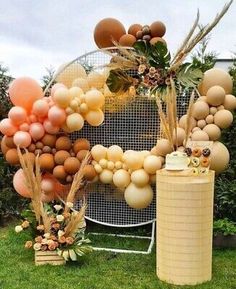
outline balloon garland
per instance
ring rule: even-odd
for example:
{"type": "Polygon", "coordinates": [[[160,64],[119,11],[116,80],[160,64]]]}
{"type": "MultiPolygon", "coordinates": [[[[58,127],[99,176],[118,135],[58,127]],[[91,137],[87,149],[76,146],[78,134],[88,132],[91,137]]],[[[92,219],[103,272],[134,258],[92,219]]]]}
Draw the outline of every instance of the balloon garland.
{"type": "MultiPolygon", "coordinates": [[[[111,82],[111,77],[116,80],[117,74],[111,75],[111,70],[100,73],[93,71],[87,74],[83,66],[75,62],[68,65],[64,65],[60,68],[56,78],[57,83],[52,86],[49,96],[45,97],[39,84],[34,80],[28,77],[23,77],[16,79],[10,84],[9,91],[10,99],[14,106],[10,110],[7,118],[0,121],[0,130],[4,135],[1,144],[1,149],[7,161],[13,165],[19,165],[17,147],[28,150],[33,163],[35,155],[39,155],[39,161],[42,172],[44,173],[41,186],[44,193],[43,201],[52,201],[56,194],[66,189],[66,184],[71,183],[74,175],[78,170],[87,152],[91,150],[92,161],[84,169],[85,180],[93,182],[99,181],[105,184],[111,184],[124,191],[124,198],[130,207],[138,209],[146,208],[152,201],[153,195],[151,184],[155,183],[155,173],[165,165],[165,156],[174,150],[170,142],[166,137],[159,139],[151,151],[124,151],[115,144],[108,148],[98,144],[91,148],[88,139],[78,139],[73,143],[67,135],[73,132],[82,130],[85,120],[90,126],[100,126],[104,120],[104,115],[103,111],[106,98],[123,94],[119,91],[117,92],[111,91],[114,86],[111,82]]],[[[178,121],[174,138],[179,150],[183,150],[187,133],[187,126],[190,126],[189,139],[195,141],[214,141],[211,155],[211,168],[218,173],[222,172],[227,166],[229,161],[229,153],[226,147],[218,141],[221,135],[221,130],[230,126],[233,120],[232,112],[236,107],[236,98],[232,94],[232,79],[228,73],[218,68],[214,68],[205,72],[202,80],[198,86],[200,95],[193,105],[191,118],[189,120],[187,115],[183,115],[178,121]]],[[[137,40],[143,38],[139,42],[149,43],[156,49],[164,49],[159,44],[166,30],[164,24],[157,21],[150,26],[131,25],[127,35],[121,23],[114,19],[104,19],[96,26],[94,34],[95,41],[99,47],[112,46],[111,37],[122,45],[129,46],[137,40]],[[103,32],[107,29],[107,34],[103,32]]],[[[14,176],[13,184],[17,192],[24,197],[30,197],[30,193],[25,186],[23,173],[20,168],[14,176]]],[[[144,71],[139,65],[138,70],[145,78],[144,71]]],[[[148,74],[150,83],[152,76],[150,67],[148,74]]],[[[136,93],[129,90],[128,95],[136,93]]],[[[168,86],[168,82],[160,84],[168,86]]]]}

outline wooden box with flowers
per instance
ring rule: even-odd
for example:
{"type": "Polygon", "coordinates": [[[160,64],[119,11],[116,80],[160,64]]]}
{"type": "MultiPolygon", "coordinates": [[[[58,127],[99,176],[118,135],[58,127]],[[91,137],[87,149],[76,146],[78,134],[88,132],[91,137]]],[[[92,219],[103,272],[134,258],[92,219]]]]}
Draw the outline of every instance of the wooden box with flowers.
{"type": "Polygon", "coordinates": [[[18,149],[18,153],[21,164],[26,180],[26,184],[32,193],[31,202],[31,209],[23,212],[22,216],[24,220],[21,225],[15,226],[15,231],[18,233],[27,228],[31,230],[32,236],[32,240],[28,240],[25,244],[25,248],[29,249],[33,248],[35,252],[35,264],[38,265],[48,264],[55,265],[63,265],[69,260],[76,261],[78,257],[90,252],[92,248],[89,244],[90,240],[85,238],[84,234],[86,226],[84,216],[85,216],[86,204],[83,204],[79,211],[74,209],[74,203],[76,199],[76,192],[82,187],[83,181],[83,168],[88,163],[90,158],[89,153],[85,158],[81,165],[79,170],[75,176],[65,200],[58,196],[59,204],[52,206],[41,201],[41,177],[38,157],[35,158],[35,164],[33,165],[31,161],[27,156],[23,158],[20,149],[18,149]]]}

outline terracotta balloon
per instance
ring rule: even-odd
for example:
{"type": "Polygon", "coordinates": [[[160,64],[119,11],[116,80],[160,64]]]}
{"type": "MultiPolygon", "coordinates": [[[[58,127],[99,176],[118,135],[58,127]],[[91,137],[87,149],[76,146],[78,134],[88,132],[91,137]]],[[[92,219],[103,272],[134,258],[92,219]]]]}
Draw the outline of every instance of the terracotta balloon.
{"type": "Polygon", "coordinates": [[[24,173],[22,169],[19,169],[15,174],[13,178],[13,183],[14,189],[15,189],[17,193],[26,198],[31,198],[31,193],[27,187],[24,173]]]}
{"type": "Polygon", "coordinates": [[[16,133],[18,129],[17,126],[15,126],[13,122],[8,118],[3,119],[0,123],[0,129],[1,133],[7,136],[11,136],[15,134],[16,133]]]}
{"type": "Polygon", "coordinates": [[[114,46],[112,42],[112,40],[119,41],[120,37],[126,33],[123,24],[119,21],[113,18],[106,18],[102,20],[96,25],[94,32],[94,38],[95,42],[99,48],[111,47],[114,46]]]}
{"type": "Polygon", "coordinates": [[[50,108],[48,112],[48,118],[51,123],[55,126],[59,126],[63,124],[64,123],[66,119],[66,115],[65,110],[56,106],[54,106],[50,108]]]}
{"type": "Polygon", "coordinates": [[[40,100],[35,101],[33,105],[32,111],[36,116],[43,117],[47,116],[49,108],[49,106],[48,102],[44,99],[40,99],[40,100]]]}
{"type": "Polygon", "coordinates": [[[19,125],[23,123],[27,120],[27,113],[25,109],[21,107],[17,106],[15,106],[11,108],[8,114],[9,120],[10,118],[15,125],[19,125]]]}
{"type": "Polygon", "coordinates": [[[151,36],[154,37],[160,37],[164,36],[165,32],[166,32],[166,28],[163,22],[159,21],[157,21],[153,22],[150,26],[151,36]]]}
{"type": "Polygon", "coordinates": [[[2,140],[1,138],[1,150],[4,155],[5,155],[10,148],[10,147],[7,146],[6,141],[6,136],[3,136],[2,140]]]}
{"type": "Polygon", "coordinates": [[[15,165],[19,164],[19,158],[17,153],[17,149],[13,148],[11,149],[10,149],[6,152],[6,156],[5,157],[7,162],[11,164],[11,165],[15,165]]]}
{"type": "Polygon", "coordinates": [[[41,99],[43,96],[43,91],[40,85],[33,79],[29,77],[21,77],[14,80],[13,81],[10,85],[9,90],[8,90],[11,101],[15,106],[19,106],[25,108],[28,112],[32,109],[33,104],[37,99],[41,99]]]}
{"type": "Polygon", "coordinates": [[[163,43],[163,44],[167,45],[166,41],[162,38],[160,37],[154,37],[150,40],[150,44],[154,45],[159,42],[163,43]]]}
{"type": "Polygon", "coordinates": [[[119,40],[119,43],[121,46],[132,47],[133,45],[136,41],[136,37],[131,34],[124,34],[124,36],[123,34],[119,40]]]}
{"type": "Polygon", "coordinates": [[[31,143],[31,137],[29,133],[28,132],[18,131],[17,131],[14,136],[13,138],[15,145],[21,147],[19,148],[24,148],[28,147],[31,143]]]}
{"type": "Polygon", "coordinates": [[[47,118],[43,123],[44,128],[47,133],[52,134],[57,134],[59,132],[60,128],[59,126],[54,126],[47,118]]]}
{"type": "Polygon", "coordinates": [[[44,136],[45,132],[44,126],[41,123],[37,122],[38,123],[34,123],[30,125],[30,127],[29,132],[31,136],[34,140],[38,140],[42,138],[44,136]]]}
{"type": "Polygon", "coordinates": [[[129,27],[128,32],[128,34],[130,34],[136,37],[137,32],[142,30],[142,25],[138,24],[133,24],[129,27]]]}

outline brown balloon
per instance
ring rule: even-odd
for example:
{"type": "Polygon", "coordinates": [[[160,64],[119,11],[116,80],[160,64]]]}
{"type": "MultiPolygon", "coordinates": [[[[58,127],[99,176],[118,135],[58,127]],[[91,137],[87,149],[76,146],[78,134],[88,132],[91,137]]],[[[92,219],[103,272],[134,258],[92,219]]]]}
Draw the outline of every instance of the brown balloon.
{"type": "Polygon", "coordinates": [[[122,23],[119,21],[113,18],[106,18],[97,23],[94,32],[94,38],[95,42],[99,48],[111,47],[115,45],[112,43],[112,39],[113,40],[118,42],[121,36],[125,34],[126,32],[124,27],[122,23]]]}
{"type": "Polygon", "coordinates": [[[70,139],[66,136],[62,136],[60,137],[56,140],[56,144],[55,145],[57,150],[65,150],[69,151],[71,149],[72,143],[70,139]]]}
{"type": "Polygon", "coordinates": [[[57,151],[54,156],[55,163],[59,165],[63,165],[66,159],[70,157],[70,153],[69,152],[64,150],[59,150],[61,151],[57,151]]]}
{"type": "Polygon", "coordinates": [[[41,142],[45,145],[43,146],[48,146],[52,148],[55,146],[56,140],[56,136],[54,135],[49,134],[45,134],[43,138],[42,137],[41,142]]]}
{"type": "Polygon", "coordinates": [[[136,37],[136,34],[137,32],[142,30],[142,25],[138,24],[133,24],[129,27],[128,32],[128,34],[130,34],[136,37]]]}
{"type": "Polygon", "coordinates": [[[80,161],[75,157],[70,157],[65,160],[64,165],[65,171],[69,174],[75,174],[79,169],[80,165],[80,161]]]}
{"type": "Polygon", "coordinates": [[[122,36],[121,37],[119,41],[119,43],[121,46],[132,47],[133,45],[136,41],[136,37],[131,34],[126,34],[122,36]]]}
{"type": "Polygon", "coordinates": [[[58,179],[59,180],[65,180],[67,176],[66,171],[65,173],[65,169],[63,165],[59,165],[57,166],[53,169],[53,173],[54,177],[58,179]]]}
{"type": "Polygon", "coordinates": [[[7,162],[12,165],[16,165],[19,164],[19,158],[17,153],[17,149],[13,148],[9,149],[6,153],[5,157],[7,162]]]}
{"type": "Polygon", "coordinates": [[[77,139],[74,144],[73,147],[73,149],[76,154],[81,150],[90,150],[90,143],[87,139],[83,138],[79,139],[77,139]]]}
{"type": "Polygon", "coordinates": [[[13,137],[6,136],[5,141],[6,146],[10,148],[16,148],[16,146],[13,140],[13,137]]]}
{"type": "Polygon", "coordinates": [[[91,181],[97,176],[97,174],[93,166],[91,165],[85,165],[84,169],[83,170],[84,177],[88,180],[91,181]]]}
{"type": "Polygon", "coordinates": [[[39,156],[39,161],[40,167],[42,170],[51,171],[54,167],[55,166],[54,159],[53,155],[48,153],[44,153],[39,156]]]}
{"type": "Polygon", "coordinates": [[[150,26],[151,34],[152,37],[163,37],[166,31],[166,28],[163,22],[159,21],[157,21],[153,22],[150,26]]]}

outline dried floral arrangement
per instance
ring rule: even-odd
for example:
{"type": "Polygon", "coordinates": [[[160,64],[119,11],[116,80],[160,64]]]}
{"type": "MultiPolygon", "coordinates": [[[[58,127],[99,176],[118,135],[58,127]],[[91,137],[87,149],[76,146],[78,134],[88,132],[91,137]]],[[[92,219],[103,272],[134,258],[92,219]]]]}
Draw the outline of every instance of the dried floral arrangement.
{"type": "Polygon", "coordinates": [[[68,194],[65,201],[58,196],[60,202],[52,207],[48,204],[43,203],[41,200],[41,177],[39,161],[37,156],[33,165],[27,150],[23,157],[22,153],[18,147],[18,153],[20,161],[26,180],[26,185],[32,193],[31,202],[31,209],[23,212],[22,216],[24,220],[21,225],[15,226],[15,231],[18,233],[27,228],[31,230],[32,236],[32,240],[27,241],[25,244],[25,248],[32,248],[36,251],[57,251],[58,255],[63,257],[67,261],[69,260],[76,261],[78,257],[90,252],[92,248],[89,244],[91,241],[84,236],[86,225],[84,217],[86,209],[86,205],[85,201],[79,211],[73,208],[76,200],[76,194],[83,182],[83,169],[89,161],[90,157],[89,152],[86,156],[81,164],[79,171],[76,173],[68,194]]]}
{"type": "Polygon", "coordinates": [[[111,92],[118,94],[129,91],[134,88],[138,94],[142,94],[153,97],[156,99],[161,125],[161,136],[167,139],[174,151],[178,149],[177,140],[177,128],[178,124],[177,115],[177,96],[181,91],[186,90],[192,91],[186,118],[185,135],[184,147],[186,144],[191,132],[190,121],[192,117],[192,110],[195,94],[199,95],[197,88],[203,76],[203,71],[189,62],[184,62],[186,58],[196,45],[209,34],[218,23],[228,10],[234,0],[232,0],[223,6],[222,10],[211,23],[203,26],[199,24],[200,15],[198,10],[197,16],[191,28],[183,42],[172,58],[165,43],[159,41],[153,45],[149,42],[144,40],[139,40],[135,42],[132,49],[126,49],[115,43],[113,44],[118,48],[119,53],[115,55],[111,53],[112,58],[110,63],[107,65],[110,70],[107,80],[107,84],[111,92]],[[163,110],[163,103],[165,107],[163,110]]]}

